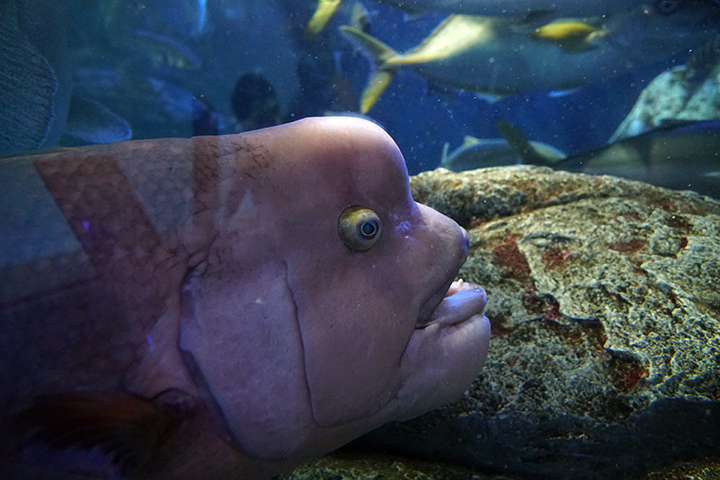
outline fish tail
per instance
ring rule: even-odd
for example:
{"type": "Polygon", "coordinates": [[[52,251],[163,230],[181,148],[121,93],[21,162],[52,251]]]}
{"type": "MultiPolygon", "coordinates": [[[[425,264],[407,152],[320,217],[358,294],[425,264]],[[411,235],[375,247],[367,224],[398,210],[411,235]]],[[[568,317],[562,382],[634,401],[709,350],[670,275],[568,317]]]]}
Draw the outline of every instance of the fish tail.
{"type": "Polygon", "coordinates": [[[358,44],[363,51],[370,56],[376,67],[368,82],[363,92],[361,100],[360,110],[362,114],[366,114],[388,87],[400,67],[387,65],[388,60],[399,55],[393,49],[382,42],[360,30],[352,27],[342,26],[340,29],[342,33],[358,44]]]}
{"type": "Polygon", "coordinates": [[[318,4],[314,13],[307,25],[304,34],[304,40],[309,41],[322,31],[322,30],[330,19],[335,13],[341,2],[341,0],[318,0],[318,4]]]}
{"type": "Polygon", "coordinates": [[[498,131],[507,142],[518,154],[522,160],[522,164],[544,166],[551,166],[551,162],[535,148],[517,128],[509,123],[501,120],[496,121],[496,127],[498,131]]]}

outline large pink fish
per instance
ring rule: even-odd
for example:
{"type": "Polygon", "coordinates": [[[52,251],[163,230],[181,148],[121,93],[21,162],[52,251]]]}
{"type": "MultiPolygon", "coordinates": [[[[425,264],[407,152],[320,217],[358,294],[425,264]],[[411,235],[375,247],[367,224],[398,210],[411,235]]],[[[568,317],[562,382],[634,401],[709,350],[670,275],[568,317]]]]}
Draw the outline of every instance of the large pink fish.
{"type": "Polygon", "coordinates": [[[491,328],[482,313],[487,299],[482,288],[453,280],[466,257],[469,237],[454,221],[412,200],[404,160],[393,140],[380,128],[359,118],[313,118],[240,135],[121,142],[3,160],[0,164],[0,434],[0,478],[97,478],[265,478],[334,449],[385,422],[410,418],[454,399],[473,381],[486,357],[491,328]]]}

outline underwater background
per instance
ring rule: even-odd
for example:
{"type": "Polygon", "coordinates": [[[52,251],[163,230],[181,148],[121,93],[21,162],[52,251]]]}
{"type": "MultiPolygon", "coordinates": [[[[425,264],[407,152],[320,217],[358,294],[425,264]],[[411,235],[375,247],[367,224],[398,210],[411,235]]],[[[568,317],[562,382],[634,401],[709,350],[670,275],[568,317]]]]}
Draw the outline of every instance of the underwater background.
{"type": "MultiPolygon", "coordinates": [[[[336,455],[312,462],[283,478],[462,478],[635,479],[718,478],[720,451],[720,89],[720,0],[607,1],[608,13],[564,17],[561,10],[604,3],[556,0],[556,10],[527,8],[526,14],[509,16],[454,15],[437,5],[476,5],[475,1],[299,0],[0,0],[0,157],[127,140],[233,134],[286,123],[310,116],[352,115],[367,118],[385,129],[403,152],[413,198],[451,218],[468,232],[468,257],[458,276],[487,290],[486,317],[493,330],[488,357],[479,376],[458,401],[407,422],[391,423],[358,439],[336,455]]],[[[23,237],[25,200],[6,175],[0,213],[17,210],[21,215],[5,215],[3,245],[34,247],[31,233],[23,237]]],[[[8,247],[0,273],[22,260],[8,247]]],[[[45,233],[46,218],[27,215],[45,233]]],[[[19,265],[20,279],[34,279],[19,265]]],[[[23,303],[14,297],[0,307],[23,303]]],[[[47,278],[67,269],[62,263],[47,278]]],[[[537,0],[515,0],[522,6],[537,0]]]]}
{"type": "MultiPolygon", "coordinates": [[[[442,13],[411,14],[381,2],[320,2],[340,5],[327,23],[312,39],[304,31],[318,4],[313,1],[287,0],[201,0],[103,1],[71,0],[63,3],[39,0],[18,2],[20,23],[16,25],[9,11],[4,16],[6,44],[11,45],[19,35],[31,41],[4,51],[6,57],[31,53],[30,58],[45,59],[54,70],[58,87],[53,102],[54,129],[39,146],[84,144],[116,140],[231,133],[294,120],[305,116],[357,112],[373,63],[338,27],[358,22],[362,30],[402,53],[418,45],[449,15],[442,13]],[[71,91],[72,102],[62,99],[62,91],[71,91]],[[68,111],[70,120],[63,126],[59,120],[68,111]]],[[[516,73],[527,78],[527,91],[494,96],[460,89],[429,80],[408,69],[401,69],[384,94],[366,114],[388,131],[402,149],[411,175],[439,166],[445,144],[450,151],[463,144],[465,137],[500,138],[494,124],[501,119],[518,128],[527,138],[548,144],[567,155],[605,145],[649,82],[661,72],[684,63],[693,51],[692,44],[713,40],[712,20],[701,38],[641,60],[628,55],[627,66],[612,74],[598,71],[573,88],[534,89],[531,69],[516,73]]],[[[3,90],[3,112],[42,101],[45,73],[25,67],[3,90]],[[13,89],[35,89],[32,95],[16,93],[13,89]]],[[[654,42],[658,33],[630,27],[616,47],[619,51],[654,42]]],[[[554,18],[512,20],[522,36],[554,18]]],[[[477,59],[477,78],[494,74],[484,57],[477,59]]],[[[4,140],[0,145],[4,151],[28,150],[27,145],[4,140]]],[[[679,38],[688,30],[697,30],[697,24],[690,23],[667,34],[679,38]]],[[[715,65],[717,52],[702,61],[715,65]]],[[[695,8],[680,1],[680,10],[695,8]]],[[[589,44],[588,51],[606,46],[589,44]]],[[[2,126],[7,133],[18,126],[2,126]]],[[[492,166],[492,159],[476,166],[492,166]]],[[[578,55],[571,48],[565,56],[578,55]]],[[[12,132],[16,138],[28,132],[12,132]]]]}

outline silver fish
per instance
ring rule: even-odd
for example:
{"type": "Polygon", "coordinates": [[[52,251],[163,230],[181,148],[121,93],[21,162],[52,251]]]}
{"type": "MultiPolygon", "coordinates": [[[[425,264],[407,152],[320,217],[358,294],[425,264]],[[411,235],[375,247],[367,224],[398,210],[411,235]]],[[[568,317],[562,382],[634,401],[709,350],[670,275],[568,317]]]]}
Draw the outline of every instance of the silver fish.
{"type": "Polygon", "coordinates": [[[453,280],[468,253],[468,234],[449,218],[412,200],[404,159],[392,139],[372,122],[350,117],[314,118],[238,135],[130,141],[2,160],[0,164],[0,205],[3,215],[0,244],[0,468],[1,478],[24,478],[39,471],[47,478],[63,478],[64,473],[139,478],[266,478],[311,457],[321,455],[386,422],[413,417],[454,399],[473,381],[485,359],[490,339],[489,321],[482,314],[487,298],[481,287],[453,280]]]}
{"type": "Polygon", "coordinates": [[[514,126],[498,121],[498,130],[522,157],[524,163],[550,166],[557,169],[600,175],[612,175],[640,181],[672,189],[689,190],[720,198],[720,120],[682,121],[670,122],[655,129],[633,137],[627,137],[604,146],[577,153],[558,161],[548,157],[545,153],[534,148],[514,126]]]}
{"type": "MultiPolygon", "coordinates": [[[[447,142],[444,147],[440,166],[456,172],[495,166],[504,166],[520,164],[522,160],[521,155],[503,138],[492,138],[480,139],[470,136],[466,136],[462,145],[451,151],[447,142]]],[[[530,141],[530,145],[550,162],[559,160],[567,157],[564,153],[555,147],[541,142],[530,141]]]]}
{"type": "Polygon", "coordinates": [[[713,37],[720,26],[720,5],[710,0],[674,2],[682,6],[670,14],[653,7],[643,7],[605,18],[588,19],[583,23],[591,27],[586,34],[587,46],[578,49],[578,39],[564,45],[562,35],[556,36],[557,30],[571,36],[582,30],[577,22],[572,22],[569,30],[567,21],[558,21],[539,38],[534,30],[519,29],[511,20],[477,16],[455,15],[448,17],[418,46],[405,53],[398,53],[380,41],[356,29],[341,27],[342,31],[372,57],[377,67],[366,88],[361,103],[361,112],[365,113],[377,100],[399,69],[406,67],[435,83],[486,94],[503,95],[532,90],[567,90],[616,76],[701,44],[713,37]]]}

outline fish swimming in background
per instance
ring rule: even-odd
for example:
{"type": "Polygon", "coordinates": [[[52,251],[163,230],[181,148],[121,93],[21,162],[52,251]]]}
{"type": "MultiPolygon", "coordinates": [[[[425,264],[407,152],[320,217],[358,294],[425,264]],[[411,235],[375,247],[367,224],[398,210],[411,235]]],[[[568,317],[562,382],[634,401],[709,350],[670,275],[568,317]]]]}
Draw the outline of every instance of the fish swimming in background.
{"type": "Polygon", "coordinates": [[[377,0],[410,12],[433,12],[472,15],[507,17],[518,19],[541,19],[600,16],[619,12],[648,3],[654,3],[656,8],[661,8],[665,11],[674,8],[677,2],[638,0],[377,0]]]}
{"type": "Polygon", "coordinates": [[[385,422],[411,418],[454,399],[473,381],[485,359],[490,339],[489,321],[482,315],[487,299],[482,288],[454,279],[468,252],[469,235],[452,220],[412,200],[405,163],[397,146],[381,128],[357,117],[313,118],[237,135],[131,141],[0,160],[0,208],[4,212],[0,240],[0,414],[0,478],[62,478],[73,475],[116,478],[241,479],[268,478],[309,458],[326,453],[385,422]]]}
{"type": "Polygon", "coordinates": [[[180,36],[196,38],[204,32],[208,21],[208,9],[207,0],[174,0],[169,2],[165,0],[98,0],[99,11],[106,33],[114,43],[119,41],[129,33],[138,30],[154,31],[161,34],[176,37],[180,36]]]}
{"type": "Polygon", "coordinates": [[[63,19],[64,8],[52,0],[7,0],[0,3],[0,152],[23,151],[54,145],[58,140],[63,130],[71,91],[69,64],[67,58],[67,44],[63,19]],[[47,15],[38,15],[42,11],[47,15]]]}
{"type": "Polygon", "coordinates": [[[130,138],[130,128],[127,123],[104,106],[73,91],[72,70],[65,33],[65,9],[63,3],[52,0],[8,0],[0,3],[0,85],[0,153],[7,153],[45,148],[56,145],[63,134],[69,134],[93,143],[105,143],[130,138]]]}
{"type": "Polygon", "coordinates": [[[342,31],[373,59],[376,67],[362,96],[361,113],[367,112],[385,90],[399,69],[407,67],[432,82],[474,92],[501,96],[525,91],[568,90],[619,75],[706,42],[720,27],[720,4],[710,0],[671,2],[679,7],[670,12],[655,6],[637,8],[603,18],[558,21],[539,31],[520,28],[510,19],[460,15],[454,15],[447,18],[418,46],[404,53],[398,53],[377,39],[350,27],[340,27],[342,31]],[[579,41],[586,44],[579,49],[579,41]]]}
{"type": "Polygon", "coordinates": [[[170,68],[181,70],[199,70],[202,66],[202,60],[195,52],[182,42],[169,36],[148,31],[136,30],[123,37],[119,44],[124,48],[136,55],[142,55],[148,58],[152,62],[154,69],[162,71],[170,68]]]}
{"type": "MultiPolygon", "coordinates": [[[[328,22],[336,13],[341,4],[341,0],[318,0],[318,4],[314,13],[307,25],[304,32],[304,40],[309,41],[319,34],[324,28],[328,22]]],[[[367,33],[369,30],[370,21],[368,12],[361,3],[357,1],[353,3],[348,16],[349,21],[349,25],[367,33]]]]}
{"type": "Polygon", "coordinates": [[[682,190],[691,190],[720,199],[720,120],[702,121],[673,121],[637,136],[623,138],[607,145],[568,156],[560,160],[550,157],[546,153],[535,148],[514,126],[501,121],[496,124],[499,132],[519,154],[525,164],[544,165],[557,169],[599,175],[611,175],[645,182],[653,185],[682,190]]]}
{"type": "MultiPolygon", "coordinates": [[[[480,139],[470,136],[466,136],[462,145],[450,152],[448,143],[444,144],[441,162],[440,166],[456,172],[488,167],[514,165],[522,163],[522,156],[504,139],[500,138],[480,139]]],[[[551,164],[566,157],[564,153],[553,146],[540,142],[533,141],[529,143],[535,151],[551,164]]]]}

